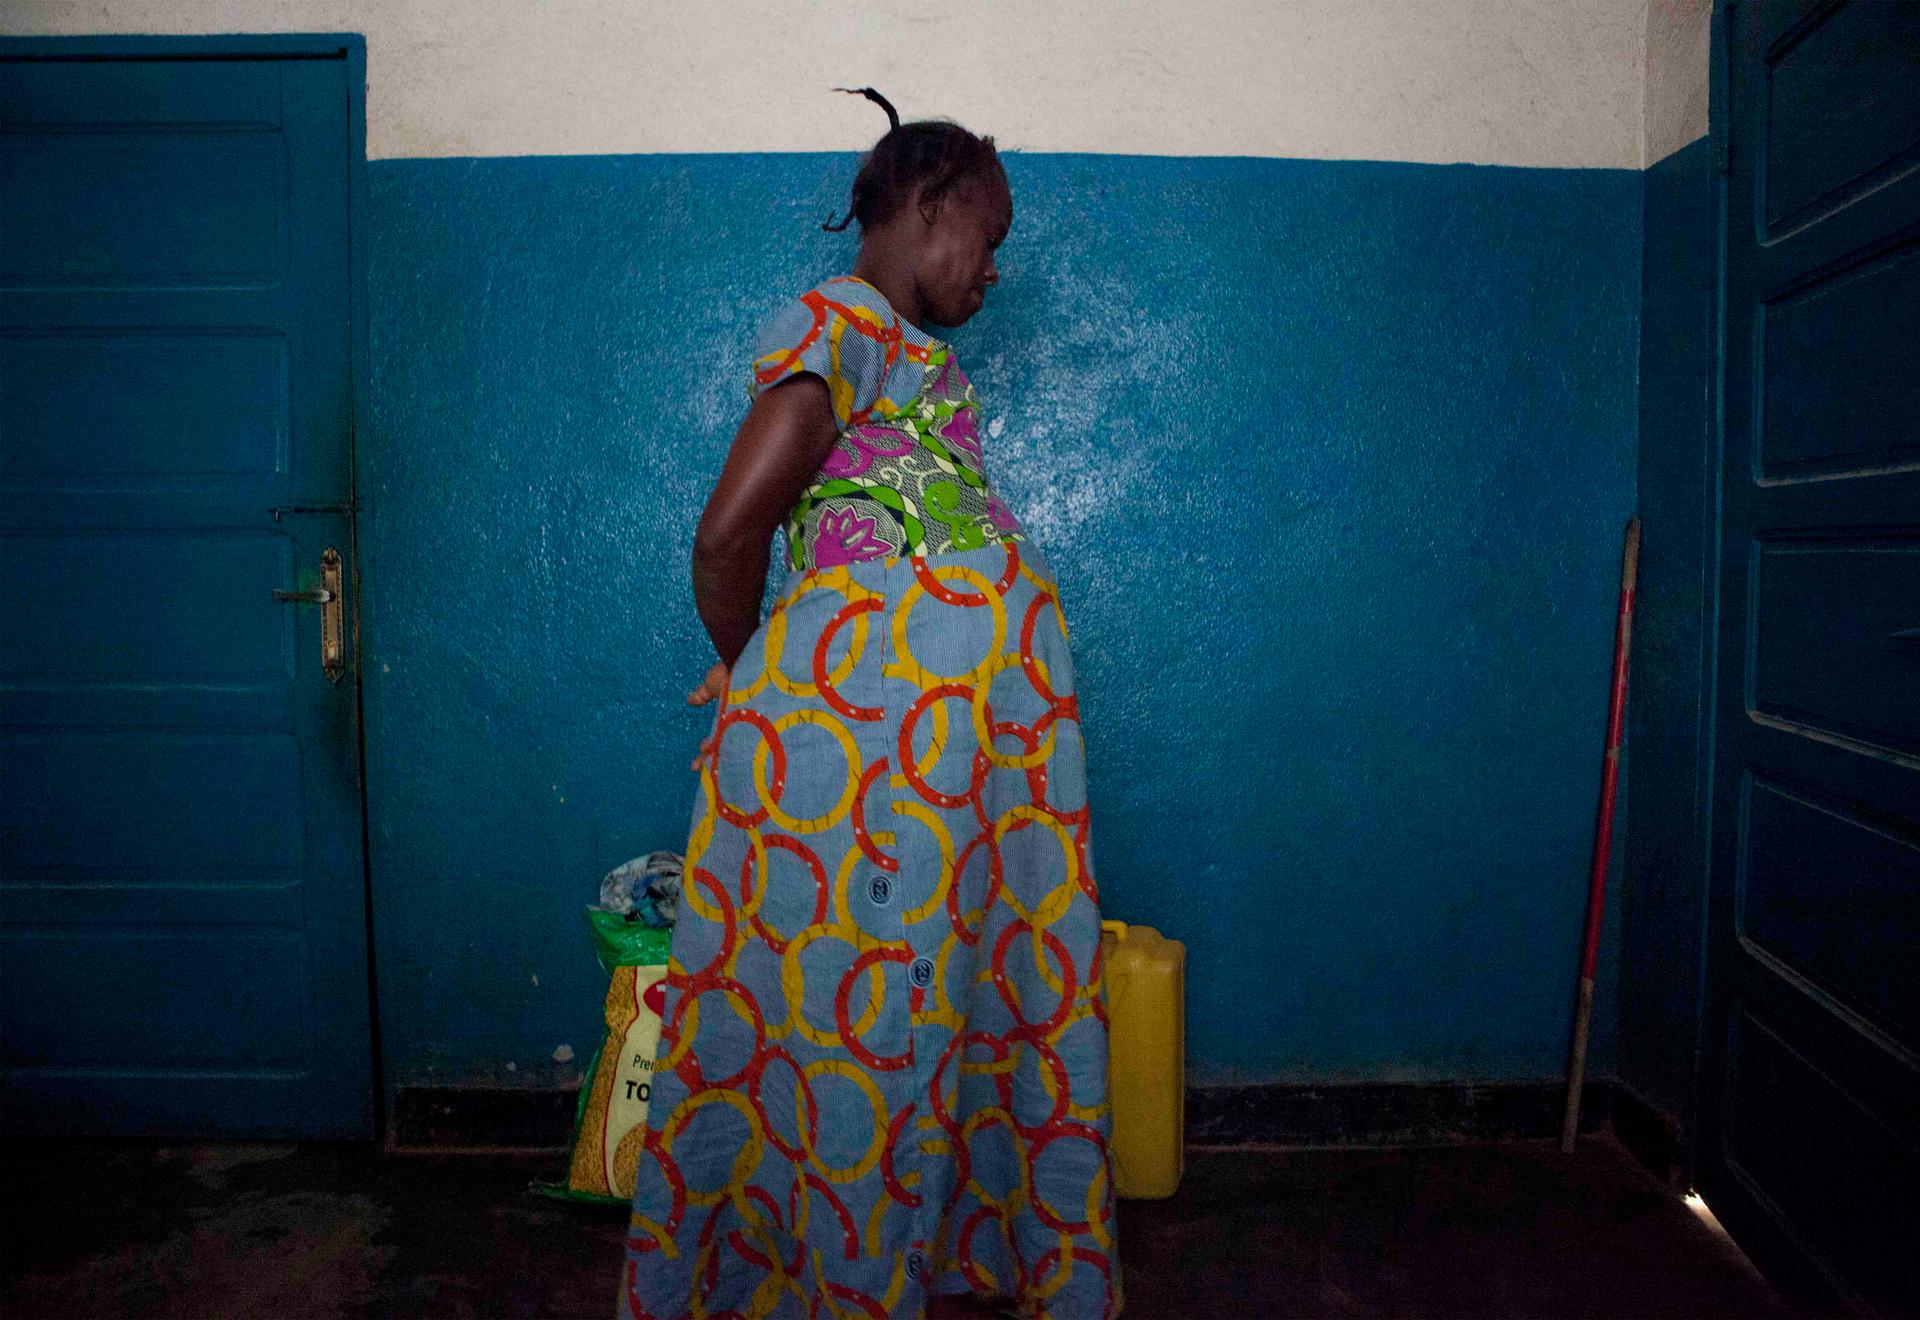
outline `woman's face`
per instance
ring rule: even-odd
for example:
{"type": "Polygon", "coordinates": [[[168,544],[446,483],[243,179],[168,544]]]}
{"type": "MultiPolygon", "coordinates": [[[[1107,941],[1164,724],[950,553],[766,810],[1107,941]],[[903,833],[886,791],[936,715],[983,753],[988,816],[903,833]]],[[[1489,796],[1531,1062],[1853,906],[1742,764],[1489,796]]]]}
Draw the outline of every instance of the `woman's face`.
{"type": "Polygon", "coordinates": [[[915,259],[915,280],[928,319],[942,326],[960,326],[983,306],[986,289],[999,280],[994,252],[1011,227],[1012,200],[1005,186],[996,181],[964,183],[938,201],[932,222],[921,233],[915,259]]]}

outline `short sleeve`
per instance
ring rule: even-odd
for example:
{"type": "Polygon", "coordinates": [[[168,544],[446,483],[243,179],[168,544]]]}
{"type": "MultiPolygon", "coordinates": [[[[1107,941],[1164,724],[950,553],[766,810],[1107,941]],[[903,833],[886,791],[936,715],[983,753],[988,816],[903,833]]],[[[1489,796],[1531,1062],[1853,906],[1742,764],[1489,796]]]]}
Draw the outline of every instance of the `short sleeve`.
{"type": "Polygon", "coordinates": [[[875,307],[864,284],[852,281],[830,281],[784,304],[761,326],[754,343],[750,395],[754,397],[801,372],[816,374],[827,383],[836,419],[842,428],[864,421],[875,411],[900,342],[898,328],[889,324],[892,315],[875,307]],[[896,352],[888,353],[889,340],[896,352]]]}

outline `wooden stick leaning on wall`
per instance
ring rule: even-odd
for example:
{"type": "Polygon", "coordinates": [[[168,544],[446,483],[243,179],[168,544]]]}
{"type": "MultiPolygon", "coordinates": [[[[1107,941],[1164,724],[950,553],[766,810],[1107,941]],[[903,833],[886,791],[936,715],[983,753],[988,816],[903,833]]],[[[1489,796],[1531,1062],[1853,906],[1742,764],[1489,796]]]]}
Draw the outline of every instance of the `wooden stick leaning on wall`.
{"type": "Polygon", "coordinates": [[[1582,960],[1561,1147],[1563,1153],[1572,1153],[1578,1128],[1604,904],[1618,773],[1618,760],[1623,734],[1624,708],[1641,532],[1640,520],[1635,516],[1627,525],[1617,617],[1607,736],[1599,814],[1593,850],[1582,960]]]}

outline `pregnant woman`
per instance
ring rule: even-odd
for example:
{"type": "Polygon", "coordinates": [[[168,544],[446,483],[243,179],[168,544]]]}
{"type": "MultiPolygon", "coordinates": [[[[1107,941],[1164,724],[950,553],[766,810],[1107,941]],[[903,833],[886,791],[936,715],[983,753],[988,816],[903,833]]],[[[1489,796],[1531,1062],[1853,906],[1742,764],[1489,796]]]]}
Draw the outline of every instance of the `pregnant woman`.
{"type": "Polygon", "coordinates": [[[1047,562],[987,478],[975,392],[952,347],[929,329],[966,323],[998,280],[994,252],[1012,224],[1012,198],[992,141],[947,122],[901,123],[882,96],[863,88],[894,124],[863,161],[851,193],[862,242],[850,274],[829,278],[781,308],[763,328],[751,366],[752,401],[695,534],[695,603],[720,657],[688,701],[717,703],[714,729],[694,765],[700,775],[646,1127],[632,1135],[637,1186],[620,1290],[622,1317],[915,1317],[988,1314],[1104,1320],[1121,1310],[1107,1087],[1108,1041],[1082,742],[1065,621],[1047,562]],[[784,525],[788,563],[776,605],[760,620],[772,534],[784,525]]]}

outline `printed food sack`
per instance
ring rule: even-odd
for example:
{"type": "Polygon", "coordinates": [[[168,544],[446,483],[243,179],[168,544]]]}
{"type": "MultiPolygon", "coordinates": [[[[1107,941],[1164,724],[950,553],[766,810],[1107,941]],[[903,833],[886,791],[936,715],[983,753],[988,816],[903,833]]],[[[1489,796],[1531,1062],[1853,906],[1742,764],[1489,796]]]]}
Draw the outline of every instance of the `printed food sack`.
{"type": "Polygon", "coordinates": [[[655,927],[612,912],[588,909],[597,952],[612,978],[605,1004],[606,1034],[580,1095],[569,1175],[565,1189],[550,1188],[574,1199],[627,1203],[632,1198],[639,1150],[644,1139],[655,1052],[659,1037],[672,927],[655,927]]]}

